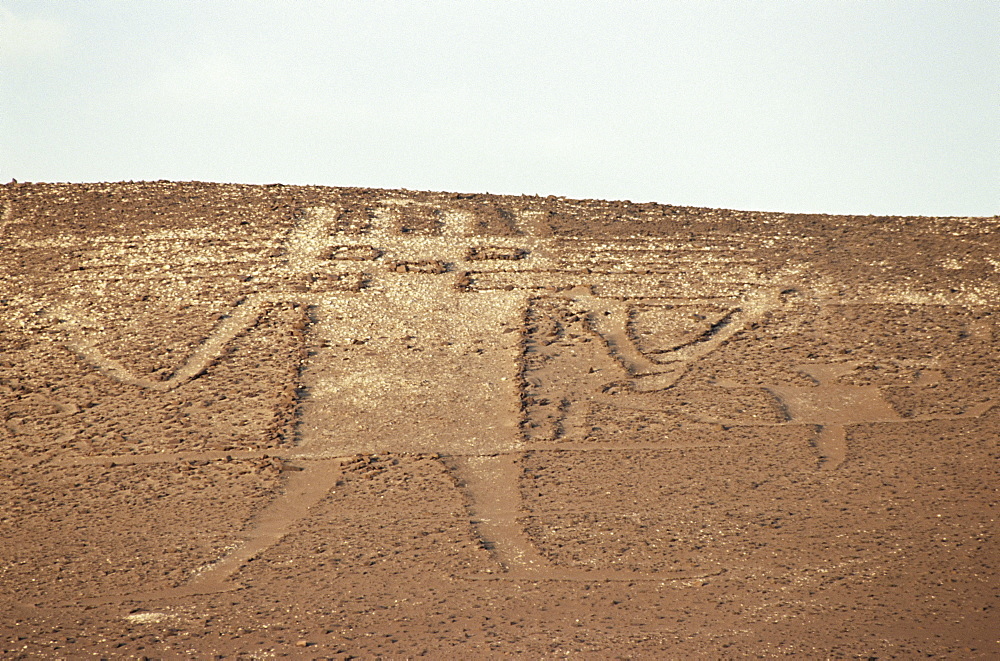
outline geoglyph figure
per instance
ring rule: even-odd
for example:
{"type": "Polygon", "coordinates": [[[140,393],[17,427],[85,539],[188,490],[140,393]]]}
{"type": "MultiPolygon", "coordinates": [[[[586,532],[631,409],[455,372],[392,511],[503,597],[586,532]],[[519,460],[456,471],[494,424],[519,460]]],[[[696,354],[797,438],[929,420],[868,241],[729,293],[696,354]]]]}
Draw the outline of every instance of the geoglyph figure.
{"type": "MultiPolygon", "coordinates": [[[[284,492],[261,517],[243,544],[176,590],[159,596],[228,589],[230,576],[248,559],[272,545],[337,482],[341,463],[352,456],[391,453],[433,454],[448,463],[467,492],[473,526],[498,563],[501,576],[585,580],[688,579],[698,573],[623,574],[558,567],[538,551],[521,524],[520,457],[526,450],[589,448],[583,429],[587,403],[573,396],[551,404],[549,417],[536,425],[531,388],[546,377],[527,368],[532,358],[528,327],[546,324],[548,306],[562,307],[580,328],[578,340],[606,361],[586,374],[560,376],[589,392],[591,401],[644,403],[648,395],[670,390],[702,359],[754,324],[764,323],[768,314],[794,304],[786,294],[796,286],[795,269],[765,275],[734,259],[735,251],[704,251],[695,257],[717,268],[717,294],[677,291],[657,280],[654,261],[692,249],[653,239],[582,240],[545,233],[530,212],[517,218],[517,230],[505,236],[483,236],[472,213],[388,197],[358,227],[343,228],[343,208],[313,208],[287,236],[281,282],[243,299],[175,373],[161,382],[138,376],[94,349],[73,327],[81,318],[70,303],[51,307],[47,313],[53,322],[70,330],[69,346],[82,358],[111,379],[153,390],[174,390],[196,378],[272,303],[291,300],[308,306],[307,358],[302,366],[297,443],[283,458],[303,469],[289,474],[284,492]],[[677,308],[701,309],[689,331],[680,323],[670,337],[656,329],[679,318],[677,308]],[[607,389],[615,382],[624,384],[619,397],[607,389]],[[636,323],[655,330],[637,335],[636,323]]],[[[698,423],[727,426],[772,424],[815,426],[821,466],[833,470],[848,457],[844,429],[851,424],[902,419],[874,386],[837,385],[834,380],[854,369],[853,363],[815,363],[799,368],[817,382],[815,386],[769,385],[765,389],[784,411],[784,421],[771,423],[689,414],[698,423]]],[[[962,415],[979,416],[990,407],[983,404],[962,415]]]]}

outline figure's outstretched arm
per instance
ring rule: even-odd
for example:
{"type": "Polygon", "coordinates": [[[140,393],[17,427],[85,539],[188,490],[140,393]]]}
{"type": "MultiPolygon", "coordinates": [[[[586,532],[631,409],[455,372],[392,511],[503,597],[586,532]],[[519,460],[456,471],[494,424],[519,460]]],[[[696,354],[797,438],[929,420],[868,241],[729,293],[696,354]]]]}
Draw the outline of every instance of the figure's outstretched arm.
{"type": "Polygon", "coordinates": [[[251,296],[238,301],[229,315],[225,316],[177,370],[164,381],[156,381],[138,376],[119,362],[103,354],[94,345],[80,330],[80,326],[87,323],[86,316],[69,304],[59,305],[47,311],[44,316],[68,331],[68,338],[64,345],[108,378],[125,384],[163,392],[175,389],[195,378],[224,353],[232,340],[252,327],[259,319],[265,302],[262,298],[251,296]]]}
{"type": "Polygon", "coordinates": [[[579,288],[570,292],[570,296],[589,310],[588,320],[593,331],[603,339],[610,353],[633,377],[635,390],[648,391],[670,388],[681,377],[692,362],[712,352],[729,339],[763,317],[766,312],[780,307],[784,304],[783,289],[769,288],[740,302],[738,306],[713,325],[704,334],[668,351],[658,353],[655,361],[643,354],[629,332],[629,311],[628,302],[595,296],[589,288],[579,288]]]}

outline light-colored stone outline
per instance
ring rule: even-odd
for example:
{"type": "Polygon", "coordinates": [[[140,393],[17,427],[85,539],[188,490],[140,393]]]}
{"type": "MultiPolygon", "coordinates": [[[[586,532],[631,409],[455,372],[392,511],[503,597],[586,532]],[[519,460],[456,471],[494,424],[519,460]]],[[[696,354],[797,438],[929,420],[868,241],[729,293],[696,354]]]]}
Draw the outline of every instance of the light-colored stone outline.
{"type": "MultiPolygon", "coordinates": [[[[335,241],[325,231],[332,211],[320,209],[308,212],[302,225],[289,231],[286,241],[288,257],[284,272],[292,276],[326,270],[338,273],[357,272],[358,261],[351,260],[338,264],[321,256],[332,245],[374,248],[387,261],[423,252],[443,253],[454,265],[463,263],[469,250],[487,243],[506,244],[526,251],[525,259],[494,265],[499,271],[533,273],[559,271],[551,257],[559,241],[539,235],[490,239],[470,235],[463,224],[469,219],[452,213],[439,236],[400,236],[378,229],[356,235],[336,235],[335,241]]],[[[518,509],[509,503],[496,507],[484,496],[511,491],[513,457],[528,451],[544,451],[549,448],[534,444],[509,453],[455,455],[449,460],[466,482],[480,538],[493,543],[496,559],[505,571],[491,578],[538,580],[690,580],[711,574],[664,575],[618,572],[578,571],[557,568],[544,561],[516,523],[518,509]]],[[[616,298],[595,296],[591,288],[581,287],[559,296],[571,298],[590,310],[590,323],[609,351],[630,374],[637,392],[671,388],[694,362],[714,350],[768,312],[782,306],[781,295],[786,286],[772,283],[787,282],[794,269],[766,278],[770,284],[758,283],[760,290],[737,305],[709,337],[697,339],[659,356],[660,362],[647,359],[628,335],[628,304],[616,298]]],[[[137,377],[118,362],[101,355],[77,328],[87,320],[68,303],[48,310],[45,316],[70,331],[69,348],[107,377],[129,385],[165,392],[188,384],[224,353],[231,342],[254,325],[267,305],[284,300],[320,306],[334,297],[378,294],[377,282],[371,290],[359,292],[253,294],[235,303],[233,314],[226,316],[173,374],[163,382],[137,377]]],[[[309,491],[297,483],[308,475],[314,484],[334,484],[339,471],[338,459],[319,461],[324,470],[305,470],[288,479],[284,494],[275,499],[245,536],[247,541],[183,586],[171,590],[82,601],[77,603],[140,600],[176,597],[236,588],[226,580],[247,560],[274,544],[327,491],[309,491]]],[[[603,449],[594,444],[551,443],[553,451],[603,449]]],[[[87,462],[106,459],[118,463],[145,463],[136,457],[94,457],[87,462]]],[[[286,456],[290,460],[309,460],[294,451],[286,456]]],[[[695,297],[685,300],[695,305],[703,300],[695,297]]],[[[650,450],[669,450],[669,447],[649,446],[650,450]]]]}

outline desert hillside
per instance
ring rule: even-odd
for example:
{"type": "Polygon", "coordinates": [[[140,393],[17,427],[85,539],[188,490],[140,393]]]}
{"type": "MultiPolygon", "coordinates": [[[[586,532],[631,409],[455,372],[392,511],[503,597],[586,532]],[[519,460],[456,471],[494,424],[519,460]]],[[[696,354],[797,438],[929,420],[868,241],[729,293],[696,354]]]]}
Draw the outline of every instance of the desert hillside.
{"type": "Polygon", "coordinates": [[[1000,554],[996,539],[1000,514],[1000,219],[797,215],[588,200],[341,188],[156,182],[105,184],[10,184],[0,187],[0,598],[0,652],[6,658],[265,658],[481,658],[485,657],[716,658],[798,655],[804,658],[1000,657],[1000,554]]]}

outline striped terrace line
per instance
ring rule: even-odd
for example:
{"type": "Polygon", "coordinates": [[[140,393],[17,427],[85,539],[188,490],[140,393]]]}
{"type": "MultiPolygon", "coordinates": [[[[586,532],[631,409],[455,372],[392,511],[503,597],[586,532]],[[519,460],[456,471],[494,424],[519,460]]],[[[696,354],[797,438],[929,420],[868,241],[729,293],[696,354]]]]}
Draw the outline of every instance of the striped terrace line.
{"type": "MultiPolygon", "coordinates": [[[[507,450],[492,450],[481,452],[416,452],[394,451],[359,452],[351,456],[388,456],[446,458],[450,457],[467,458],[506,456],[521,456],[535,452],[633,452],[640,451],[663,452],[675,452],[696,449],[723,449],[732,448],[737,449],[759,445],[767,445],[766,441],[733,444],[717,443],[706,443],[682,445],[589,443],[574,442],[563,444],[556,442],[547,442],[536,445],[527,442],[519,448],[507,450]]],[[[292,461],[324,461],[341,455],[335,449],[327,452],[295,453],[286,454],[268,451],[267,456],[292,461]]]]}
{"type": "MultiPolygon", "coordinates": [[[[275,458],[290,462],[320,462],[327,461],[343,456],[335,452],[300,453],[294,448],[273,448],[275,449],[186,452],[178,452],[132,455],[95,455],[76,457],[65,457],[46,462],[50,457],[39,457],[23,464],[34,467],[43,465],[52,467],[103,466],[114,468],[138,465],[149,465],[196,461],[238,461],[275,458]]],[[[679,445],[655,444],[556,442],[526,442],[520,449],[491,451],[479,453],[447,452],[417,452],[395,451],[360,453],[356,456],[428,457],[432,458],[453,457],[487,457],[504,455],[517,456],[539,452],[630,452],[641,451],[672,452],[696,449],[713,449],[742,448],[768,444],[766,440],[735,443],[700,443],[679,445]]],[[[789,423],[774,424],[762,423],[758,425],[740,425],[744,427],[755,427],[788,426],[789,423]]]]}
{"type": "Polygon", "coordinates": [[[482,581],[503,581],[598,583],[662,583],[680,581],[702,580],[720,576],[732,571],[728,568],[719,568],[711,570],[695,570],[666,573],[632,572],[624,570],[592,570],[565,568],[551,568],[544,572],[514,571],[506,571],[493,574],[467,575],[454,575],[457,580],[482,581]]]}
{"type": "MultiPolygon", "coordinates": [[[[687,291],[693,286],[717,288],[722,285],[727,287],[740,286],[757,289],[771,280],[765,276],[752,280],[745,278],[746,274],[712,274],[706,273],[694,274],[683,271],[643,272],[627,271],[601,271],[587,269],[575,271],[563,270],[559,271],[483,272],[472,271],[470,275],[473,281],[469,287],[470,291],[491,291],[509,286],[517,289],[538,290],[553,286],[574,285],[592,285],[595,290],[606,290],[610,287],[628,287],[621,295],[599,295],[605,297],[620,298],[624,297],[663,298],[668,287],[682,287],[687,291]],[[605,279],[600,282],[594,282],[594,276],[611,276],[613,280],[605,279]]],[[[703,295],[692,294],[690,299],[700,301],[732,297],[736,294],[721,294],[717,292],[707,292],[703,295]]]]}
{"type": "Polygon", "coordinates": [[[555,246],[555,254],[570,256],[596,256],[605,257],[618,255],[637,256],[644,254],[674,255],[688,259],[696,259],[700,257],[711,258],[723,258],[732,257],[737,258],[758,259],[751,254],[758,248],[742,246],[696,246],[660,245],[652,243],[640,243],[633,245],[622,244],[608,245],[599,245],[577,244],[562,246],[555,246]]]}
{"type": "Polygon", "coordinates": [[[621,265],[633,268],[647,268],[655,266],[666,268],[688,268],[697,267],[718,270],[729,268],[745,268],[753,266],[759,266],[764,267],[761,260],[735,259],[681,259],[668,254],[657,254],[640,257],[630,256],[587,257],[560,260],[559,264],[566,268],[572,268],[582,264],[590,268],[607,268],[611,266],[621,265]]]}
{"type": "Polygon", "coordinates": [[[726,260],[733,259],[758,261],[761,259],[754,254],[760,249],[756,247],[749,248],[742,246],[714,246],[698,247],[664,246],[652,244],[631,246],[624,245],[602,246],[577,245],[553,248],[552,252],[556,258],[570,259],[591,257],[600,259],[617,258],[640,258],[646,255],[668,256],[689,261],[700,260],[726,260]]]}
{"type": "Polygon", "coordinates": [[[630,248],[622,248],[616,247],[612,249],[567,249],[555,251],[556,259],[563,261],[571,261],[575,259],[620,259],[667,258],[686,262],[711,261],[728,262],[732,261],[743,262],[761,262],[760,258],[752,256],[751,250],[739,248],[721,250],[717,249],[669,249],[645,247],[630,248]]]}
{"type": "Polygon", "coordinates": [[[186,452],[182,451],[178,452],[134,455],[95,455],[80,457],[59,458],[50,463],[51,466],[76,466],[99,465],[114,467],[137,465],[145,465],[191,461],[216,461],[278,458],[282,458],[280,450],[245,450],[186,452]]]}
{"type": "MultiPolygon", "coordinates": [[[[489,275],[494,274],[498,277],[529,276],[533,275],[550,276],[582,276],[603,275],[626,276],[641,279],[650,279],[665,275],[673,275],[688,278],[692,277],[692,269],[688,268],[689,264],[679,265],[675,268],[667,263],[661,264],[652,261],[649,266],[622,265],[621,269],[598,269],[601,265],[590,262],[570,265],[562,268],[498,268],[489,270],[472,268],[464,269],[473,274],[489,275]],[[663,267],[657,270],[658,265],[663,267]]],[[[706,275],[710,275],[714,278],[735,269],[725,269],[710,264],[698,270],[706,275]]],[[[767,278],[770,274],[761,273],[761,279],[767,278]]],[[[746,276],[738,273],[733,277],[746,276]]]]}
{"type": "Polygon", "coordinates": [[[188,278],[195,279],[222,277],[218,272],[224,268],[234,268],[233,275],[245,276],[254,270],[262,268],[269,272],[278,268],[277,259],[259,258],[252,260],[207,260],[196,264],[146,263],[139,265],[132,265],[119,263],[89,264],[81,264],[79,270],[68,272],[74,279],[85,281],[121,279],[138,280],[188,278]],[[159,268],[168,265],[172,268],[167,269],[159,268]],[[109,277],[108,273],[117,275],[109,277]]]}
{"type": "Polygon", "coordinates": [[[733,249],[746,244],[749,238],[755,241],[775,237],[743,234],[720,234],[713,236],[709,239],[704,238],[707,234],[703,233],[698,237],[678,242],[676,238],[665,236],[628,235],[615,238],[595,236],[577,236],[557,235],[547,240],[560,247],[577,245],[590,244],[601,247],[613,248],[619,246],[634,246],[639,247],[653,245],[672,249],[693,250],[731,249],[735,243],[740,245],[733,249]]]}
{"type": "MultiPolygon", "coordinates": [[[[76,283],[94,283],[147,282],[175,282],[181,280],[191,284],[221,280],[236,280],[246,277],[248,273],[242,270],[229,273],[220,273],[216,272],[206,273],[182,272],[178,270],[172,270],[164,272],[136,274],[132,273],[124,273],[108,275],[104,273],[92,273],[98,269],[89,267],[82,271],[64,272],[55,275],[69,279],[76,283]]],[[[255,276],[251,283],[260,282],[255,276]]]]}
{"type": "MultiPolygon", "coordinates": [[[[204,245],[205,236],[173,239],[161,239],[153,237],[131,237],[127,239],[95,235],[84,238],[60,236],[37,238],[26,238],[18,242],[18,247],[29,250],[56,248],[69,248],[87,253],[92,253],[113,250],[130,250],[134,255],[151,254],[196,246],[201,250],[224,249],[229,246],[246,246],[246,238],[241,236],[213,237],[222,239],[226,243],[204,245]]],[[[269,242],[263,241],[260,245],[267,246],[269,242]]]]}
{"type": "MultiPolygon", "coordinates": [[[[500,264],[498,268],[488,269],[478,269],[474,267],[461,270],[466,270],[473,274],[496,274],[500,276],[511,274],[512,275],[565,275],[569,276],[599,274],[590,267],[582,264],[574,264],[572,268],[557,268],[553,267],[547,268],[516,268],[516,265],[510,265],[515,268],[506,269],[500,264]]],[[[629,275],[648,278],[659,274],[644,271],[606,272],[614,275],[629,275]]],[[[689,272],[665,271],[665,273],[675,273],[686,276],[689,272]]]]}
{"type": "Polygon", "coordinates": [[[734,277],[750,272],[761,272],[765,267],[756,264],[729,262],[685,262],[667,259],[643,262],[635,260],[627,261],[583,261],[565,264],[565,268],[554,271],[581,271],[595,275],[631,274],[640,277],[651,277],[662,275],[674,274],[690,277],[692,273],[710,275],[715,277],[732,273],[734,277]]]}
{"type": "Polygon", "coordinates": [[[77,257],[81,266],[88,269],[113,267],[120,268],[164,267],[169,265],[169,270],[182,269],[194,266],[221,264],[247,264],[280,260],[281,257],[268,256],[280,246],[262,244],[259,248],[252,250],[243,249],[228,250],[223,254],[218,254],[223,246],[198,247],[178,253],[178,248],[140,252],[127,248],[118,248],[123,251],[128,252],[128,256],[108,255],[100,250],[86,251],[92,254],[77,257]]]}

